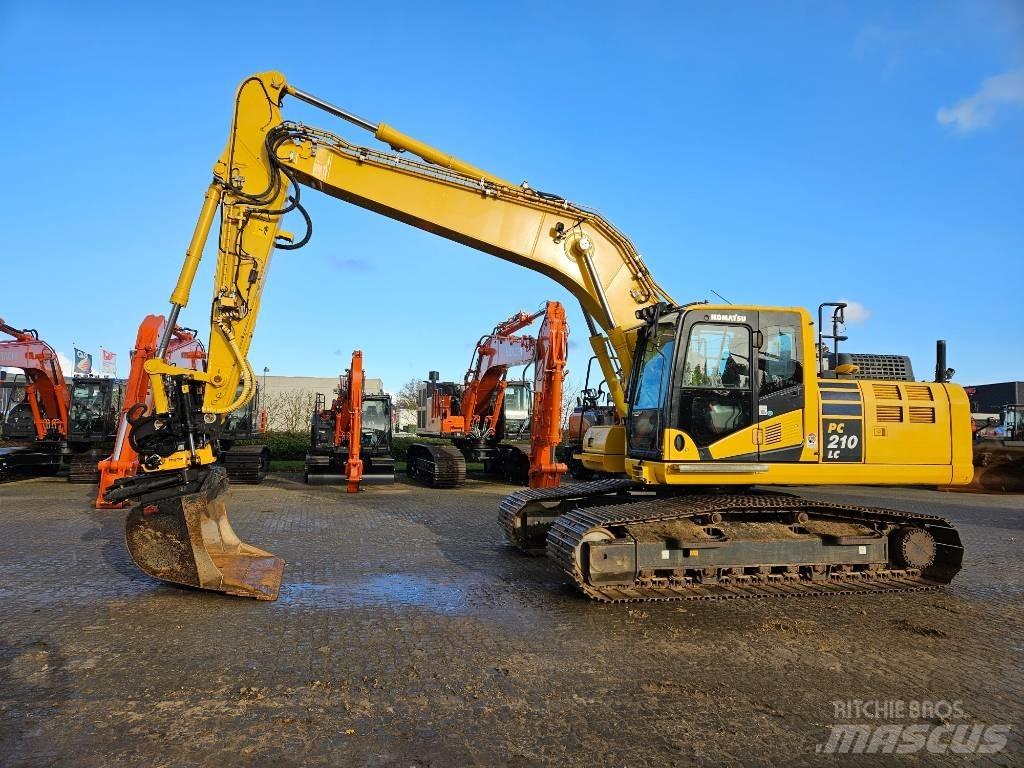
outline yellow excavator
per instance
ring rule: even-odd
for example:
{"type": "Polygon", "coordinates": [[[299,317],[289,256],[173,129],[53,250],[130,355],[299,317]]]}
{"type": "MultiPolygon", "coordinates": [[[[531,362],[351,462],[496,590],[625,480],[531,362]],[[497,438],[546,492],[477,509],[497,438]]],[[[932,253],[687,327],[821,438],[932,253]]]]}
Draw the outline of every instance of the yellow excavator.
{"type": "Polygon", "coordinates": [[[972,475],[969,402],[962,388],[944,381],[927,383],[859,370],[857,363],[823,351],[823,326],[822,312],[831,310],[835,330],[842,321],[842,305],[820,306],[817,326],[807,310],[788,307],[676,303],[656,281],[629,239],[599,214],[560,197],[501,179],[381,123],[373,123],[298,89],[276,71],[247,77],[238,89],[226,148],[218,160],[174,291],[166,330],[187,304],[199,261],[218,212],[217,255],[206,371],[183,369],[164,361],[168,333],[146,369],[152,381],[153,411],[136,420],[141,472],[108,490],[108,501],[134,500],[126,525],[126,545],[139,568],[158,579],[231,594],[274,600],[280,587],[284,560],[241,541],[231,528],[224,504],[225,474],[215,463],[214,436],[221,421],[253,395],[255,376],[247,357],[272,252],[304,246],[313,230],[300,196],[306,187],[545,274],[567,289],[581,304],[593,347],[622,423],[590,429],[580,458],[615,477],[557,488],[520,491],[502,501],[498,519],[511,543],[526,552],[547,552],[589,597],[605,601],[725,598],[922,590],[950,582],[960,568],[963,550],[958,533],[946,520],[928,515],[810,500],[763,487],[810,484],[939,485],[968,483],[972,475]],[[296,98],[373,134],[389,151],[357,145],[326,131],[284,119],[285,98],[296,98]],[[304,230],[297,236],[280,228],[289,213],[304,230]]]}

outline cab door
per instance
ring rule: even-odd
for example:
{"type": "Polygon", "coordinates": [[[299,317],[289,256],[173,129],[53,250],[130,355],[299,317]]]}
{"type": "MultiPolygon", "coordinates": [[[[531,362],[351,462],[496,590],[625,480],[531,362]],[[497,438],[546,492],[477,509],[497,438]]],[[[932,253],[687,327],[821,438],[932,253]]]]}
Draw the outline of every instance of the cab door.
{"type": "Polygon", "coordinates": [[[759,460],[769,462],[795,462],[800,460],[805,438],[805,412],[804,357],[801,320],[799,313],[786,311],[760,311],[759,315],[756,383],[757,391],[758,453],[759,460]]]}
{"type": "Polygon", "coordinates": [[[677,394],[674,412],[674,425],[691,439],[701,460],[748,461],[757,456],[756,432],[754,340],[758,313],[744,310],[730,315],[690,313],[683,325],[681,337],[682,346],[677,364],[676,385],[677,394]]]}

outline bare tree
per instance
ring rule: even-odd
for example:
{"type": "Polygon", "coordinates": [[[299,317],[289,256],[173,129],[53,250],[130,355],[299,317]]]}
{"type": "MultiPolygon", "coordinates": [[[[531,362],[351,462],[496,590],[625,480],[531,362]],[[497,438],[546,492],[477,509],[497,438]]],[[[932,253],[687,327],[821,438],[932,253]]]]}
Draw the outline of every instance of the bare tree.
{"type": "Polygon", "coordinates": [[[407,420],[402,414],[411,414],[411,418],[407,423],[415,425],[417,412],[419,403],[418,398],[418,388],[420,384],[420,380],[414,377],[405,383],[398,391],[395,398],[395,407],[398,414],[399,426],[400,430],[403,426],[403,422],[407,420]]]}
{"type": "Polygon", "coordinates": [[[270,393],[263,399],[267,414],[268,429],[276,431],[297,432],[304,432],[309,428],[314,404],[314,394],[308,390],[291,391],[270,393]]]}
{"type": "Polygon", "coordinates": [[[418,407],[418,388],[421,381],[414,377],[405,383],[399,390],[396,397],[396,404],[398,408],[415,412],[418,407]]]}
{"type": "Polygon", "coordinates": [[[567,431],[569,419],[577,405],[577,401],[581,394],[583,389],[583,384],[578,381],[573,381],[565,380],[563,384],[561,410],[561,418],[560,423],[563,434],[567,431]]]}

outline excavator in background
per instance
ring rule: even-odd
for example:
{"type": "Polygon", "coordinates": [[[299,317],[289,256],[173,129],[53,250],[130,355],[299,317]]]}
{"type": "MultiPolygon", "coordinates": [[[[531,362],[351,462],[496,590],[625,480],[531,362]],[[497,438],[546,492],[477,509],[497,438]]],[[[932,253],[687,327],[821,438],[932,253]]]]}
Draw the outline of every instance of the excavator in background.
{"type": "Polygon", "coordinates": [[[592,356],[588,362],[584,386],[577,398],[575,407],[569,415],[564,436],[556,451],[557,458],[567,465],[569,474],[576,480],[592,480],[598,477],[614,476],[608,472],[606,454],[593,455],[586,444],[586,435],[592,428],[612,426],[620,423],[620,419],[610,398],[604,381],[599,382],[595,388],[590,385],[593,364],[597,358],[592,356]]]}
{"type": "Polygon", "coordinates": [[[27,438],[23,443],[0,447],[0,482],[32,474],[56,474],[60,469],[67,442],[71,394],[66,384],[56,351],[44,341],[35,329],[17,329],[0,318],[0,332],[12,338],[0,340],[0,366],[21,369],[25,374],[24,403],[31,415],[32,432],[17,437],[27,438]]]}
{"type": "Polygon", "coordinates": [[[246,78],[238,89],[226,148],[216,163],[170,304],[169,326],[187,303],[208,235],[220,211],[207,371],[184,370],[163,360],[169,332],[145,367],[151,378],[155,411],[133,425],[134,438],[149,457],[140,474],[114,483],[107,500],[139,499],[126,518],[126,544],[135,563],[147,574],[169,582],[262,599],[276,599],[285,564],[281,558],[241,541],[229,523],[224,498],[226,476],[216,462],[216,434],[224,416],[251,398],[255,376],[247,357],[273,250],[302,248],[313,234],[301,193],[306,187],[554,278],[580,301],[591,341],[621,423],[589,429],[587,447],[624,446],[606,455],[622,467],[623,477],[515,492],[500,504],[499,522],[511,544],[525,551],[545,551],[587,596],[600,601],[667,600],[881,593],[932,589],[950,582],[962,567],[963,547],[957,530],[944,519],[928,514],[808,499],[766,486],[964,484],[972,478],[969,401],[964,390],[940,373],[934,382],[856,378],[857,363],[823,364],[821,311],[831,309],[834,326],[844,320],[842,303],[822,303],[817,324],[803,307],[676,302],[657,282],[630,240],[601,215],[558,196],[509,182],[382,124],[368,121],[291,85],[280,72],[266,72],[246,78]],[[393,152],[353,144],[334,133],[282,118],[285,98],[297,99],[370,132],[393,152]],[[296,212],[305,231],[296,236],[280,227],[288,213],[296,212]]]}
{"type": "Polygon", "coordinates": [[[1012,403],[1001,406],[998,417],[988,420],[974,432],[974,476],[971,487],[980,490],[1007,492],[1024,492],[1024,404],[1012,403]]]}
{"type": "Polygon", "coordinates": [[[418,436],[451,439],[454,446],[416,442],[408,448],[407,472],[412,478],[435,487],[455,487],[465,482],[466,461],[484,463],[485,471],[511,482],[538,487],[556,487],[565,468],[554,460],[553,447],[560,439],[561,397],[567,353],[568,329],[562,304],[552,301],[536,313],[518,312],[478,340],[461,387],[453,382],[440,382],[435,371],[420,387],[421,415],[418,436]],[[532,365],[534,372],[533,392],[528,381],[508,381],[509,368],[532,365]],[[543,317],[538,336],[516,335],[543,317]]]}
{"type": "Polygon", "coordinates": [[[329,484],[345,482],[349,493],[359,492],[362,481],[394,483],[394,460],[391,455],[392,431],[392,406],[390,394],[382,393],[366,393],[361,350],[353,353],[350,367],[339,379],[339,386],[329,408],[322,393],[317,393],[311,421],[310,446],[305,459],[304,479],[307,484],[329,484]]]}
{"type": "Polygon", "coordinates": [[[261,419],[262,410],[261,399],[263,395],[259,383],[254,381],[252,398],[226,416],[218,437],[218,460],[224,467],[230,482],[244,484],[261,484],[270,470],[270,449],[261,441],[266,428],[261,419]]]}
{"type": "Polygon", "coordinates": [[[19,441],[23,444],[0,448],[0,477],[37,474],[57,474],[66,464],[68,481],[74,483],[94,483],[97,479],[96,462],[113,442],[117,415],[121,407],[125,384],[122,380],[83,375],[73,377],[69,388],[53,347],[39,339],[37,330],[16,329],[0,320],[0,330],[13,338],[0,342],[0,366],[22,368],[26,378],[24,401],[15,406],[7,416],[3,434],[5,440],[19,441]]]}

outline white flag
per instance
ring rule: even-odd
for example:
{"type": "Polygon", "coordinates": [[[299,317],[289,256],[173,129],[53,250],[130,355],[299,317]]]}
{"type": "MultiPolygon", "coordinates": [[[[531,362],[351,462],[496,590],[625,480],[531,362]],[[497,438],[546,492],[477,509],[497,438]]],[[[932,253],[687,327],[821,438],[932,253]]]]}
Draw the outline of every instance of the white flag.
{"type": "Polygon", "coordinates": [[[103,374],[112,376],[116,375],[116,353],[110,352],[101,348],[101,360],[102,358],[101,370],[103,374]]]}

